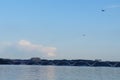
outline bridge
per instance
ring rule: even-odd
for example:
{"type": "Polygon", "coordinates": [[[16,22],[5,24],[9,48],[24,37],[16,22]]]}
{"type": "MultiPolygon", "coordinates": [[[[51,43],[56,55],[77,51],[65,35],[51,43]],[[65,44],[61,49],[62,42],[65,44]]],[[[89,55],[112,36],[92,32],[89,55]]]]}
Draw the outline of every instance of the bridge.
{"type": "Polygon", "coordinates": [[[80,59],[76,60],[64,60],[66,59],[62,60],[47,60],[38,58],[34,58],[26,60],[14,59],[16,60],[6,59],[2,59],[1,57],[0,62],[0,64],[6,64],[21,65],[48,65],[63,66],[82,66],[97,67],[120,67],[120,61],[109,61],[95,60],[84,60],[80,59]]]}
{"type": "Polygon", "coordinates": [[[120,67],[120,62],[116,62],[106,61],[99,61],[85,60],[48,60],[46,61],[42,60],[44,61],[40,60],[42,61],[38,64],[43,65],[51,65],[64,66],[84,66],[97,67],[101,66],[100,67],[102,66],[105,67],[120,67]]]}

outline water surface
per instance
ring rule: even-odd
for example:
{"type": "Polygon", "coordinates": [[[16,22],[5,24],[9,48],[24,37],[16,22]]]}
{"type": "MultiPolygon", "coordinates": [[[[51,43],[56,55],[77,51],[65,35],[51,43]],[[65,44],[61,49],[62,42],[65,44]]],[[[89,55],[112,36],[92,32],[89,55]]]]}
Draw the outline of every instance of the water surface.
{"type": "Polygon", "coordinates": [[[83,67],[67,66],[45,66],[29,65],[0,65],[0,80],[119,80],[120,78],[120,68],[103,67],[83,67]]]}

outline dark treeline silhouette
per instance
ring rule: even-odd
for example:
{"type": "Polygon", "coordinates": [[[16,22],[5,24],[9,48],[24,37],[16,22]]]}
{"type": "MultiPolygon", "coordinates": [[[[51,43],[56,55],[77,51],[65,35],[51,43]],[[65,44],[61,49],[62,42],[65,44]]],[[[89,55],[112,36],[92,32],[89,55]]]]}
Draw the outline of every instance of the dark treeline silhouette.
{"type": "Polygon", "coordinates": [[[98,67],[120,67],[120,62],[118,61],[104,61],[97,59],[99,60],[85,60],[81,59],[73,60],[65,60],[67,59],[61,60],[53,60],[41,59],[37,57],[35,57],[33,58],[24,60],[18,59],[6,59],[0,58],[0,64],[3,65],[46,65],[61,66],[83,66],[98,67]]]}

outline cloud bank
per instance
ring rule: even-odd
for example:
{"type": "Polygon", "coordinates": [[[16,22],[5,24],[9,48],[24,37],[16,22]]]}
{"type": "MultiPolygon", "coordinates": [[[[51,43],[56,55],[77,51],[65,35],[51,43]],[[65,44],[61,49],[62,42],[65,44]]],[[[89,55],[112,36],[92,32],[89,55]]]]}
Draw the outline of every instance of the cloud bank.
{"type": "Polygon", "coordinates": [[[30,42],[26,40],[21,40],[18,42],[18,46],[24,49],[24,50],[31,51],[36,51],[42,53],[40,52],[47,54],[49,56],[55,56],[55,54],[56,48],[54,47],[46,47],[42,45],[33,44],[30,42]]]}
{"type": "Polygon", "coordinates": [[[57,49],[56,47],[45,46],[38,44],[34,44],[29,41],[25,40],[21,40],[15,43],[11,43],[5,42],[0,44],[0,53],[4,53],[7,52],[8,53],[7,51],[9,50],[9,54],[10,52],[12,54],[13,51],[15,51],[14,54],[16,51],[16,54],[22,52],[29,54],[27,55],[32,55],[29,53],[33,52],[38,54],[36,55],[42,55],[48,57],[54,57],[57,55],[55,53],[57,49]]]}

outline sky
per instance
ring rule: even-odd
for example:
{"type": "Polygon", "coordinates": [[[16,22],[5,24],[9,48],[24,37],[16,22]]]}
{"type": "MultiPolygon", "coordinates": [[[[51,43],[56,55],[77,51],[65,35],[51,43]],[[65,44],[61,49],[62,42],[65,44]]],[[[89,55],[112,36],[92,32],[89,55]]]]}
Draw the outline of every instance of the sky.
{"type": "Polygon", "coordinates": [[[28,59],[32,57],[39,57],[43,59],[89,59],[93,60],[96,59],[109,60],[120,61],[120,15],[119,17],[120,11],[120,0],[1,0],[0,3],[0,56],[1,58],[22,59],[28,59]],[[102,10],[106,10],[104,12],[100,11],[102,10]]]}

